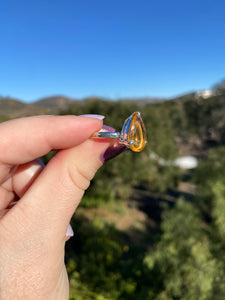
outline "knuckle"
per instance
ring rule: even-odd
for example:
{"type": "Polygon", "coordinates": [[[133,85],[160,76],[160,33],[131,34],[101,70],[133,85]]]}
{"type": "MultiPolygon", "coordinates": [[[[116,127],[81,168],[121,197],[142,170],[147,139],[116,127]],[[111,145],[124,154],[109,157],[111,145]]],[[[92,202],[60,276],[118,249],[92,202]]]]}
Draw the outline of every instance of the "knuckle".
{"type": "Polygon", "coordinates": [[[71,181],[72,181],[73,185],[77,187],[79,189],[83,191],[84,191],[89,187],[91,178],[90,178],[75,164],[73,164],[69,166],[68,171],[69,176],[71,181]]]}

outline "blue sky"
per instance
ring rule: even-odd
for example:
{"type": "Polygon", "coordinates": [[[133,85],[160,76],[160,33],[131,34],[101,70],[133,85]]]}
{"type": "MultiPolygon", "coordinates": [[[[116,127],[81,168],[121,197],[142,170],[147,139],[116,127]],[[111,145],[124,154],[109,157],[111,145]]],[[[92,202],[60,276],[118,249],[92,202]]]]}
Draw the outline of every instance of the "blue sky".
{"type": "Polygon", "coordinates": [[[195,90],[200,90],[208,88],[225,77],[225,1],[221,0],[121,0],[84,0],[80,1],[72,0],[61,1],[57,0],[22,0],[0,0],[0,95],[13,97],[26,101],[33,101],[45,96],[58,95],[64,95],[78,99],[94,95],[114,99],[128,97],[169,97],[195,90]]]}

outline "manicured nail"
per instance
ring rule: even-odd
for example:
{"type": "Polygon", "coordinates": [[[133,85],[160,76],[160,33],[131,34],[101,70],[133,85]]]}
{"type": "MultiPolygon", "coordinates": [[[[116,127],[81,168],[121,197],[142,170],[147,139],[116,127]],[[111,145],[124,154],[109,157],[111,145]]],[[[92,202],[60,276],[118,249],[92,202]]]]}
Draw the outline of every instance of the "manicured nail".
{"type": "MultiPolygon", "coordinates": [[[[127,147],[126,146],[122,144],[117,141],[114,144],[107,148],[105,152],[100,155],[100,158],[102,162],[105,162],[115,157],[127,149],[127,147]]],[[[111,132],[115,132],[116,130],[113,128],[106,125],[103,125],[102,130],[103,131],[111,132]]]]}
{"type": "Polygon", "coordinates": [[[111,132],[115,132],[115,129],[109,126],[105,125],[103,125],[101,131],[111,132]]]}
{"type": "Polygon", "coordinates": [[[104,153],[101,154],[100,158],[102,162],[105,162],[112,159],[113,158],[117,156],[121,153],[125,151],[127,148],[126,146],[120,143],[118,142],[120,141],[116,141],[113,145],[109,146],[104,153]]]}
{"type": "Polygon", "coordinates": [[[39,157],[38,159],[35,160],[41,165],[42,169],[43,167],[44,169],[45,165],[39,157]]]}
{"type": "Polygon", "coordinates": [[[83,114],[85,115],[81,115],[79,116],[86,117],[93,118],[97,119],[102,120],[106,117],[105,116],[97,114],[83,114]]]}
{"type": "Polygon", "coordinates": [[[74,233],[72,228],[70,224],[69,224],[66,232],[66,236],[70,236],[70,237],[74,236],[74,233]]]}

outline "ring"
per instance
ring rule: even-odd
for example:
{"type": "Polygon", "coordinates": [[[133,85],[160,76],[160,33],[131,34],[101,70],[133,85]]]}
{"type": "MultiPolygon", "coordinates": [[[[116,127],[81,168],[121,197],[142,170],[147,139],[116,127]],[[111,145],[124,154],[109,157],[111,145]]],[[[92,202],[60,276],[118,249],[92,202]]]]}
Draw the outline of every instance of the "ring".
{"type": "Polygon", "coordinates": [[[118,139],[120,143],[124,144],[125,145],[130,149],[135,152],[139,152],[143,150],[147,142],[147,139],[146,132],[143,120],[142,120],[140,112],[136,111],[131,114],[125,121],[122,128],[121,132],[110,132],[100,131],[96,133],[93,137],[96,138],[103,138],[118,139]]]}

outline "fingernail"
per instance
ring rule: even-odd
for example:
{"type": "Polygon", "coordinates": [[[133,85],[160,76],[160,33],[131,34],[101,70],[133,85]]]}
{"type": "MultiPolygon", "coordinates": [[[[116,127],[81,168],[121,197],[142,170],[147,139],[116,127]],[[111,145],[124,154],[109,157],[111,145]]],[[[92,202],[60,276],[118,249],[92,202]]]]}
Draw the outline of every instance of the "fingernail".
{"type": "Polygon", "coordinates": [[[127,148],[126,146],[122,144],[118,141],[114,143],[114,144],[107,148],[105,152],[100,155],[100,158],[103,163],[112,159],[117,156],[121,153],[125,151],[127,148]]]}
{"type": "Polygon", "coordinates": [[[35,160],[41,165],[42,169],[43,167],[44,169],[45,165],[39,157],[38,159],[35,160]]]}
{"type": "MultiPolygon", "coordinates": [[[[122,144],[117,141],[114,144],[107,148],[105,152],[100,155],[100,158],[103,163],[117,156],[121,153],[127,149],[127,147],[126,146],[122,144]]],[[[109,126],[103,124],[102,131],[115,132],[115,129],[109,126]]]]}
{"type": "Polygon", "coordinates": [[[115,129],[109,126],[105,125],[103,125],[101,131],[111,132],[115,132],[115,129]]]}
{"type": "Polygon", "coordinates": [[[106,117],[105,116],[97,114],[83,114],[85,115],[81,115],[79,116],[86,117],[93,118],[97,119],[102,120],[106,117]]]}
{"type": "Polygon", "coordinates": [[[72,228],[70,224],[69,224],[66,232],[66,236],[70,236],[70,237],[74,236],[74,233],[72,228]]]}

